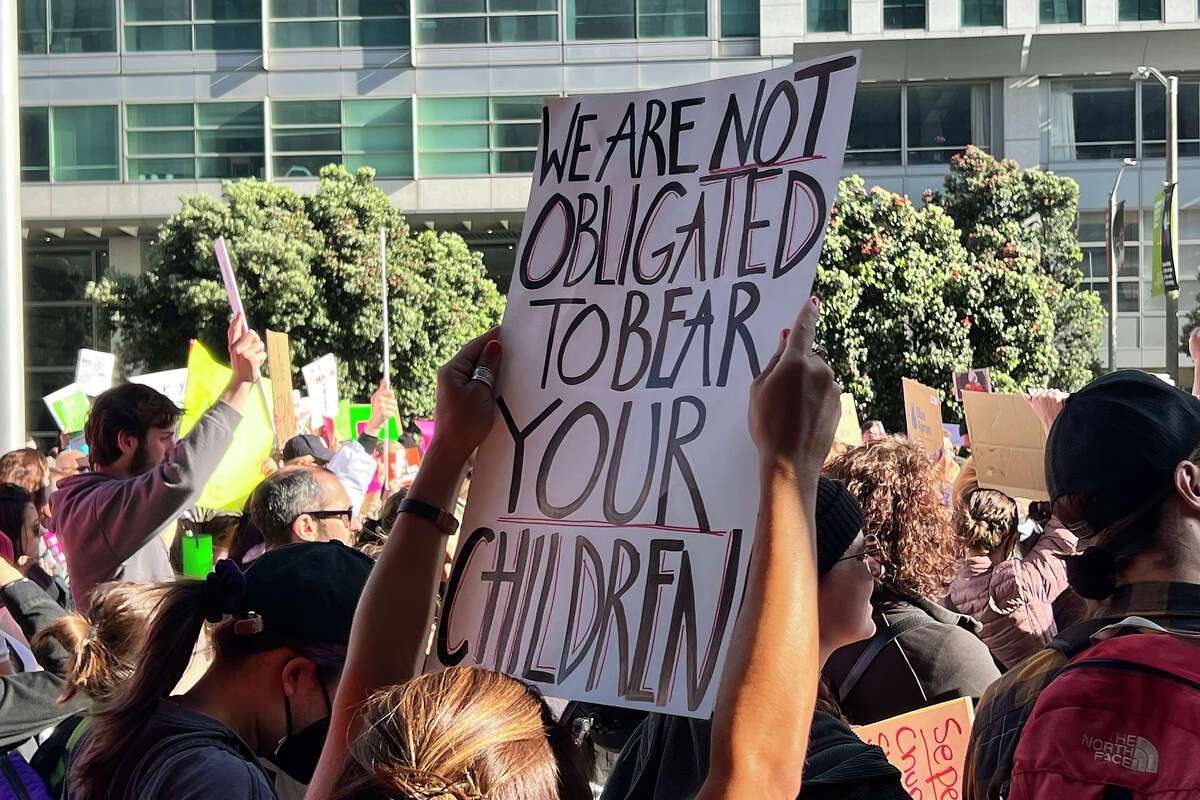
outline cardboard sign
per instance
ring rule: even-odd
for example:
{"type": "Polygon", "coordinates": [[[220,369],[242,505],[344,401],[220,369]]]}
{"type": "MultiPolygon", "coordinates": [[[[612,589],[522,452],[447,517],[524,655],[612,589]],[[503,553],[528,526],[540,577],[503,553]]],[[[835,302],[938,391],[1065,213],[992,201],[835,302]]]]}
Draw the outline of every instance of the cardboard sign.
{"type": "Polygon", "coordinates": [[[973,720],[973,710],[971,698],[962,697],[869,725],[855,727],[854,731],[863,741],[881,747],[890,762],[901,771],[903,787],[914,800],[933,800],[962,797],[963,768],[973,720]]]}
{"type": "Polygon", "coordinates": [[[841,396],[841,415],[838,427],[835,432],[835,440],[851,446],[857,446],[862,443],[862,435],[859,420],[854,402],[853,394],[844,392],[841,396]]]}
{"type": "Polygon", "coordinates": [[[1023,395],[966,393],[964,397],[964,408],[979,486],[999,490],[1015,498],[1049,501],[1045,480],[1044,455],[1046,436],[1043,426],[1023,395]]]}
{"type": "Polygon", "coordinates": [[[830,207],[834,203],[859,62],[855,53],[754,74],[647,92],[546,99],[539,146],[503,329],[505,367],[495,391],[500,414],[478,454],[462,533],[434,647],[436,662],[495,668],[540,686],[550,696],[701,717],[711,714],[747,568],[758,506],[757,456],[745,428],[750,385],[808,297],[830,207]]]}
{"type": "Polygon", "coordinates": [[[308,395],[316,401],[319,413],[325,418],[336,419],[339,414],[339,400],[336,358],[331,354],[327,354],[301,368],[308,395]]]}
{"type": "Polygon", "coordinates": [[[79,349],[75,374],[75,382],[81,385],[87,395],[95,397],[112,387],[113,376],[115,365],[115,355],[108,353],[86,349],[79,349]]]}
{"type": "Polygon", "coordinates": [[[130,377],[130,382],[146,385],[158,391],[167,397],[179,407],[183,407],[188,376],[188,369],[185,367],[176,369],[156,372],[130,377]]]}
{"type": "MultiPolygon", "coordinates": [[[[271,454],[275,439],[268,410],[260,403],[247,401],[243,409],[243,416],[235,429],[232,441],[195,504],[202,508],[241,512],[247,498],[263,477],[260,463],[271,454]]],[[[185,412],[179,426],[180,436],[186,435],[224,390],[233,375],[231,369],[217,362],[199,342],[193,341],[188,355],[189,373],[184,404],[185,412]]],[[[263,379],[266,392],[271,392],[271,381],[263,379]]]]}
{"type": "Polygon", "coordinates": [[[982,369],[974,369],[953,373],[953,392],[955,399],[961,401],[963,391],[992,393],[992,385],[989,368],[982,369]]]}
{"type": "Polygon", "coordinates": [[[287,334],[268,330],[266,332],[266,344],[268,368],[272,381],[272,391],[273,409],[278,435],[281,442],[286,442],[298,433],[298,428],[291,379],[291,364],[289,340],[287,334]]]}
{"type": "Polygon", "coordinates": [[[60,431],[70,433],[83,430],[87,420],[90,408],[90,403],[82,385],[78,383],[72,383],[47,395],[43,399],[60,431]]]}
{"type": "Polygon", "coordinates": [[[925,451],[932,456],[937,456],[943,448],[943,436],[940,398],[936,390],[911,379],[902,378],[906,422],[908,437],[922,446],[925,451]]]}

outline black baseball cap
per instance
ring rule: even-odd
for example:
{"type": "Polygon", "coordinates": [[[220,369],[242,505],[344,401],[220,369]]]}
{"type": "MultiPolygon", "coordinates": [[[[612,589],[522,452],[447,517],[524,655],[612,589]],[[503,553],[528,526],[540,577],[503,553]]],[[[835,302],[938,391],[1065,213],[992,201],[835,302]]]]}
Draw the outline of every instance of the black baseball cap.
{"type": "Polygon", "coordinates": [[[1170,484],[1175,467],[1190,456],[1200,442],[1200,400],[1150,374],[1135,370],[1121,370],[1102,376],[1068,397],[1049,433],[1045,453],[1046,484],[1052,502],[1068,495],[1080,494],[1104,497],[1112,519],[1091,522],[1108,523],[1140,508],[1170,484]]]}
{"type": "Polygon", "coordinates": [[[373,563],[366,555],[337,541],[293,543],[269,550],[257,559],[245,573],[246,586],[245,609],[248,614],[256,614],[261,618],[263,630],[268,633],[304,641],[348,644],[353,616],[373,563]]]}
{"type": "Polygon", "coordinates": [[[299,434],[286,441],[283,450],[283,457],[286,462],[306,456],[311,456],[318,461],[327,462],[333,459],[335,453],[327,447],[320,436],[313,434],[299,434]]]}

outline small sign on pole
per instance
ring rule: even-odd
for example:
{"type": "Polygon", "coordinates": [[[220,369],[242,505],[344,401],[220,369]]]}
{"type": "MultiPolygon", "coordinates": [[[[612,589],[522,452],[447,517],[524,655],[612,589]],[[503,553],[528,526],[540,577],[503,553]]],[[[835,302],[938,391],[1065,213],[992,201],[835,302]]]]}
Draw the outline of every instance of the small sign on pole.
{"type": "Polygon", "coordinates": [[[285,443],[297,434],[298,428],[292,391],[290,348],[288,334],[266,330],[266,342],[268,366],[272,383],[272,391],[276,430],[280,443],[285,443]]]}

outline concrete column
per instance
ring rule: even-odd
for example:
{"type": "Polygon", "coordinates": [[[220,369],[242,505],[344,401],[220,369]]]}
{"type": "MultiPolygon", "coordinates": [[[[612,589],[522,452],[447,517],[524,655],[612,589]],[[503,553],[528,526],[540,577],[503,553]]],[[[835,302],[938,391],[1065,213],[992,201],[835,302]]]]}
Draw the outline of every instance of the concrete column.
{"type": "Polygon", "coordinates": [[[1004,157],[1017,160],[1023,169],[1040,166],[1041,121],[1049,114],[1041,109],[1041,99],[1040,82],[1037,76],[1007,77],[1003,84],[1003,148],[1001,153],[1004,157]]]}
{"type": "Polygon", "coordinates": [[[760,16],[760,51],[762,56],[792,56],[794,43],[802,40],[805,32],[805,4],[799,0],[761,0],[759,12],[760,16]]]}
{"type": "Polygon", "coordinates": [[[20,181],[20,139],[18,83],[17,2],[0,2],[0,109],[8,124],[0,125],[0,453],[24,446],[26,430],[25,371],[23,325],[23,250],[21,234],[20,181]]]}

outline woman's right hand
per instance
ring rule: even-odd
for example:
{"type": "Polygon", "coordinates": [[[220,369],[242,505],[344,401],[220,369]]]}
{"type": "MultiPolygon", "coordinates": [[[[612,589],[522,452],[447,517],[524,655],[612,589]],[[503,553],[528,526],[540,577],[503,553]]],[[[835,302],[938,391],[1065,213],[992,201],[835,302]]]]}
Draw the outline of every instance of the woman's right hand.
{"type": "Polygon", "coordinates": [[[813,350],[816,323],[819,315],[819,302],[813,297],[801,310],[792,328],[781,342],[775,354],[752,384],[749,413],[750,432],[764,466],[789,465],[799,475],[811,476],[814,485],[831,446],[840,416],[840,389],[826,361],[813,350]]]}
{"type": "Polygon", "coordinates": [[[445,365],[438,371],[434,418],[436,424],[433,438],[428,449],[464,463],[489,434],[494,421],[495,407],[494,390],[483,382],[472,377],[477,367],[486,367],[498,378],[503,357],[499,337],[501,329],[497,326],[468,343],[445,365]]]}

